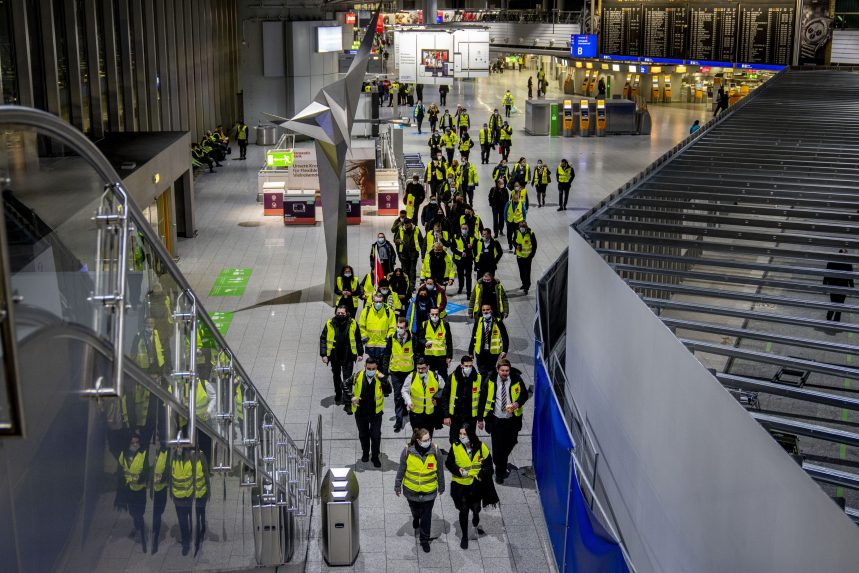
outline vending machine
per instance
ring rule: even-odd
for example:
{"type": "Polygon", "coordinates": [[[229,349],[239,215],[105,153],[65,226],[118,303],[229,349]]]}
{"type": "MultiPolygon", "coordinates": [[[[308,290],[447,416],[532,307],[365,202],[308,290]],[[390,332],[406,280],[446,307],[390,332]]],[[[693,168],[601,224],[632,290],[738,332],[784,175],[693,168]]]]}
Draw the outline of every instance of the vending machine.
{"type": "Polygon", "coordinates": [[[657,74],[653,74],[651,84],[651,103],[659,103],[661,100],[661,91],[659,81],[659,77],[657,74]]]}
{"type": "Polygon", "coordinates": [[[638,95],[639,91],[640,79],[640,75],[635,75],[635,79],[633,81],[630,94],[630,99],[635,99],[638,95]]]}
{"type": "Polygon", "coordinates": [[[663,98],[664,102],[669,103],[673,100],[672,99],[671,76],[667,74],[663,76],[664,83],[663,94],[663,98]]]}
{"type": "Polygon", "coordinates": [[[632,95],[631,93],[632,87],[632,74],[627,74],[625,83],[623,89],[622,93],[623,99],[631,99],[632,95]]]}
{"type": "Polygon", "coordinates": [[[598,70],[594,70],[589,83],[587,95],[589,96],[593,96],[597,95],[597,84],[598,80],[599,72],[598,70]]]}
{"type": "Polygon", "coordinates": [[[563,135],[566,137],[572,137],[574,134],[574,129],[573,106],[572,100],[564,100],[563,105],[563,135]]]}
{"type": "Polygon", "coordinates": [[[606,111],[606,101],[601,99],[596,101],[596,136],[602,137],[606,135],[607,118],[606,111]]]}
{"type": "Polygon", "coordinates": [[[586,70],[584,73],[584,77],[581,86],[581,92],[583,95],[587,95],[588,86],[590,82],[591,70],[586,70]]]}
{"type": "Polygon", "coordinates": [[[589,135],[590,128],[590,124],[589,101],[583,98],[580,103],[580,116],[579,131],[580,135],[585,137],[589,135]]]}

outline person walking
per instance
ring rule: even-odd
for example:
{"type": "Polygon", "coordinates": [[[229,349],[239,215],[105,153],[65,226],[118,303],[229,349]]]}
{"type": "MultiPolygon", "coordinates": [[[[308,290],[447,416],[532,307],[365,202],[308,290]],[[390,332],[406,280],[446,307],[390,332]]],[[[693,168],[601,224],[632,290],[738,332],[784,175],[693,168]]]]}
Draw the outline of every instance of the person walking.
{"type": "MultiPolygon", "coordinates": [[[[455,268],[452,257],[447,251],[443,242],[437,242],[432,245],[431,249],[424,258],[421,273],[421,279],[433,278],[437,284],[441,284],[451,285],[455,277],[455,268]]],[[[429,233],[427,242],[431,241],[429,233]]]]}
{"type": "Polygon", "coordinates": [[[343,379],[349,378],[352,374],[355,362],[362,360],[364,352],[361,330],[356,321],[350,317],[345,306],[337,306],[334,318],[327,321],[320,336],[320,355],[322,363],[331,366],[335,395],[335,404],[340,406],[342,398],[342,387],[343,379]]]}
{"type": "Polygon", "coordinates": [[[461,161],[463,163],[467,162],[469,158],[470,152],[474,145],[474,143],[467,131],[462,130],[461,133],[461,138],[459,144],[459,149],[461,161]]]}
{"type": "Polygon", "coordinates": [[[479,130],[479,141],[481,152],[481,164],[489,164],[489,155],[492,144],[492,136],[487,123],[484,123],[482,129],[479,130]]]}
{"type": "MultiPolygon", "coordinates": [[[[431,197],[438,194],[438,190],[445,179],[446,171],[446,167],[441,158],[441,154],[440,153],[427,165],[424,179],[429,188],[429,194],[431,197]]],[[[441,139],[444,140],[444,135],[441,139]]]]}
{"type": "Polygon", "coordinates": [[[429,124],[430,124],[431,132],[435,133],[439,119],[440,112],[438,107],[435,103],[431,103],[429,107],[427,112],[429,124]]]}
{"type": "Polygon", "coordinates": [[[451,451],[446,458],[445,467],[451,474],[451,482],[450,495],[457,510],[461,534],[460,548],[467,549],[469,545],[468,523],[470,513],[472,526],[476,528],[479,536],[485,533],[480,526],[480,516],[481,506],[496,505],[499,500],[492,481],[493,471],[493,461],[488,447],[477,436],[473,423],[467,422],[452,428],[451,433],[456,432],[456,439],[452,441],[451,451]]]}
{"type": "MultiPolygon", "coordinates": [[[[397,256],[395,247],[387,239],[385,234],[380,232],[377,236],[376,242],[371,245],[370,256],[370,268],[373,275],[373,280],[374,286],[380,280],[392,272],[395,265],[397,256]]],[[[365,300],[369,300],[369,296],[368,298],[365,292],[365,300]]]]}
{"type": "Polygon", "coordinates": [[[493,221],[492,228],[495,239],[504,229],[504,224],[505,216],[504,214],[505,208],[510,198],[510,194],[506,187],[504,178],[496,178],[496,184],[489,192],[489,203],[492,210],[493,221]]]}
{"type": "Polygon", "coordinates": [[[713,117],[717,116],[721,111],[727,111],[728,107],[729,99],[728,95],[725,91],[723,86],[719,88],[717,94],[716,103],[716,107],[713,114],[713,117]]]}
{"type": "Polygon", "coordinates": [[[445,133],[442,137],[442,141],[447,155],[447,163],[449,164],[453,162],[454,154],[458,141],[458,136],[454,133],[451,127],[446,128],[445,133]]]}
{"type": "Polygon", "coordinates": [[[418,174],[414,174],[406,187],[404,195],[404,201],[406,208],[406,216],[416,224],[419,210],[426,196],[424,185],[420,183],[418,174]]]}
{"type": "Polygon", "coordinates": [[[150,495],[153,500],[152,534],[151,539],[152,555],[156,554],[158,551],[163,514],[166,508],[170,478],[169,468],[170,452],[168,448],[162,443],[155,456],[156,460],[152,472],[152,487],[150,495]]]}
{"type": "Polygon", "coordinates": [[[354,415],[362,451],[361,461],[365,463],[371,460],[374,467],[381,468],[380,454],[381,428],[383,415],[384,399],[391,391],[389,383],[385,379],[384,375],[378,369],[379,364],[375,358],[371,356],[365,360],[364,369],[352,376],[344,382],[342,391],[345,398],[346,407],[350,414],[354,415]]]}
{"type": "Polygon", "coordinates": [[[537,250],[537,239],[532,229],[529,227],[527,222],[523,220],[519,224],[514,240],[516,258],[523,292],[527,295],[531,286],[531,274],[532,262],[537,250]]]}
{"type": "Polygon", "coordinates": [[[409,285],[415,285],[417,263],[420,256],[424,239],[420,231],[410,218],[398,230],[394,237],[397,253],[401,267],[408,277],[409,285]]]}
{"type": "Polygon", "coordinates": [[[510,179],[507,186],[513,189],[518,185],[519,189],[520,199],[525,201],[526,208],[530,206],[527,196],[527,186],[532,178],[532,173],[530,165],[527,162],[525,157],[520,157],[519,161],[514,164],[510,172],[510,179]]]}
{"type": "Polygon", "coordinates": [[[395,333],[388,338],[384,358],[383,369],[388,372],[388,376],[393,392],[395,408],[395,417],[394,432],[398,433],[403,429],[405,415],[407,411],[402,394],[402,390],[406,380],[415,369],[415,355],[414,340],[407,326],[406,317],[402,316],[397,318],[395,333]]]}
{"type": "Polygon", "coordinates": [[[174,452],[171,462],[171,490],[180,530],[180,539],[183,556],[189,554],[192,535],[192,509],[195,509],[197,534],[196,549],[198,551],[205,533],[206,525],[205,511],[208,500],[210,487],[208,465],[207,460],[202,451],[185,448],[177,448],[174,452]]]}
{"type": "Polygon", "coordinates": [[[468,205],[473,205],[474,199],[474,191],[479,182],[477,170],[475,166],[468,160],[468,152],[463,157],[463,161],[459,168],[458,173],[457,188],[467,199],[468,205]]]}
{"type": "Polygon", "coordinates": [[[604,78],[600,78],[598,82],[597,89],[598,93],[597,95],[597,99],[605,100],[606,96],[606,83],[604,78]]]}
{"type": "Polygon", "coordinates": [[[492,276],[494,276],[499,262],[503,254],[503,250],[498,240],[492,237],[492,233],[487,226],[481,232],[481,238],[475,246],[474,257],[474,269],[478,280],[488,272],[492,276]]]}
{"type": "MultiPolygon", "coordinates": [[[[850,289],[854,288],[854,280],[851,278],[846,278],[842,276],[824,276],[822,285],[835,287],[841,289],[849,288],[850,289]]],[[[853,265],[847,262],[835,261],[831,261],[826,263],[826,269],[835,271],[853,273],[853,265]]],[[[829,295],[831,304],[844,304],[847,295],[837,292],[831,292],[829,295]]],[[[827,321],[841,322],[841,310],[828,310],[826,317],[827,321]]],[[[848,250],[839,248],[838,255],[846,255],[848,250]]]]}
{"type": "Polygon", "coordinates": [[[248,143],[248,137],[249,129],[242,119],[237,122],[236,129],[236,138],[240,153],[239,160],[246,160],[246,155],[248,143]]]}
{"type": "MultiPolygon", "coordinates": [[[[480,314],[473,314],[476,318],[473,327],[468,352],[475,357],[478,372],[486,379],[494,370],[498,361],[506,357],[509,350],[509,335],[502,319],[494,314],[494,310],[492,304],[485,302],[480,305],[480,314]]],[[[496,290],[495,294],[496,300],[500,298],[496,290]]]]}
{"type": "Polygon", "coordinates": [[[449,439],[452,445],[458,438],[458,430],[464,422],[474,426],[479,423],[482,430],[483,423],[483,412],[479,412],[482,378],[479,372],[474,368],[473,357],[465,354],[461,359],[459,364],[451,374],[443,392],[442,402],[445,406],[443,424],[449,427],[450,431],[449,439]]]}
{"type": "Polygon", "coordinates": [[[357,317],[358,300],[362,295],[360,284],[358,279],[354,274],[353,269],[349,264],[342,267],[341,272],[335,280],[335,287],[334,292],[336,297],[335,302],[335,306],[345,306],[353,319],[357,317]]]}
{"type": "Polygon", "coordinates": [[[492,439],[492,455],[495,467],[495,483],[502,484],[509,475],[508,463],[509,457],[518,442],[518,434],[522,428],[523,407],[529,398],[529,394],[519,370],[512,367],[508,359],[503,359],[498,362],[495,372],[489,376],[484,387],[484,414],[486,428],[492,439]]]}
{"type": "Polygon", "coordinates": [[[501,319],[506,319],[509,312],[509,306],[506,291],[500,281],[494,278],[494,274],[486,270],[480,277],[480,280],[475,284],[475,288],[469,302],[468,317],[472,318],[479,315],[485,305],[489,305],[492,308],[494,316],[501,319]]]}
{"type": "Polygon", "coordinates": [[[513,129],[505,120],[500,130],[499,139],[499,145],[501,146],[502,156],[505,161],[509,160],[509,155],[512,144],[512,135],[513,129]]]}
{"type": "Polygon", "coordinates": [[[514,98],[512,94],[508,88],[502,97],[502,104],[505,109],[505,117],[510,119],[511,113],[511,109],[514,102],[514,98]]]}
{"type": "Polygon", "coordinates": [[[419,539],[422,550],[426,553],[430,552],[432,512],[436,497],[445,491],[445,483],[442,464],[442,457],[437,446],[433,443],[431,433],[425,428],[415,427],[411,438],[402,452],[394,487],[395,493],[398,497],[405,495],[412,515],[412,527],[419,532],[419,539]]]}
{"type": "Polygon", "coordinates": [[[409,413],[409,422],[412,428],[425,427],[432,436],[438,418],[436,410],[445,411],[441,402],[445,380],[439,371],[433,369],[424,357],[417,357],[416,362],[416,370],[410,374],[405,381],[401,392],[406,408],[409,413]]]}
{"type": "Polygon", "coordinates": [[[538,82],[538,93],[545,97],[548,84],[546,80],[546,76],[544,68],[542,64],[537,74],[538,82]]]}
{"type": "Polygon", "coordinates": [[[527,84],[527,87],[528,99],[532,99],[533,95],[531,94],[533,94],[532,89],[533,91],[533,76],[529,76],[527,84]]]}
{"type": "Polygon", "coordinates": [[[445,85],[439,85],[439,100],[440,98],[439,104],[444,107],[446,104],[447,95],[449,91],[449,86],[445,85]]]}
{"type": "Polygon", "coordinates": [[[425,115],[425,109],[422,103],[419,99],[414,109],[413,114],[416,121],[417,126],[418,130],[418,134],[422,134],[422,125],[425,115]]]}
{"type": "Polygon", "coordinates": [[[419,328],[417,334],[419,356],[423,357],[430,369],[440,374],[446,374],[448,365],[452,359],[453,349],[451,329],[447,322],[440,315],[440,310],[437,306],[428,310],[428,319],[419,328]]]}
{"type": "Polygon", "coordinates": [[[514,244],[515,232],[519,224],[526,220],[527,212],[527,206],[521,199],[517,183],[510,195],[510,199],[505,206],[504,210],[506,226],[506,234],[509,252],[514,252],[514,244]]]}
{"type": "Polygon", "coordinates": [[[387,338],[393,334],[396,326],[396,314],[384,304],[384,298],[381,294],[377,293],[372,296],[372,304],[365,305],[359,318],[358,325],[362,334],[362,340],[367,356],[376,359],[378,365],[381,365],[387,345],[387,338]]]}
{"type": "Polygon", "coordinates": [[[546,202],[546,191],[548,184],[552,182],[551,175],[548,167],[543,164],[542,160],[538,160],[531,179],[531,183],[535,188],[539,207],[545,206],[546,202]]]}
{"type": "Polygon", "coordinates": [[[498,109],[496,107],[490,117],[488,124],[491,135],[491,144],[493,148],[499,144],[500,131],[503,121],[498,109]]]}
{"type": "Polygon", "coordinates": [[[465,107],[462,107],[458,114],[457,123],[460,137],[464,137],[467,133],[470,126],[470,117],[465,107]]]}
{"type": "Polygon", "coordinates": [[[456,266],[458,285],[458,290],[457,294],[462,294],[464,287],[466,291],[466,298],[470,298],[472,287],[472,271],[474,263],[474,254],[477,248],[477,241],[470,227],[466,223],[461,223],[460,233],[453,236],[452,246],[453,260],[456,266]]]}
{"type": "Polygon", "coordinates": [[[562,159],[557,169],[557,176],[559,199],[559,204],[558,211],[562,211],[566,210],[571,186],[575,176],[575,172],[572,166],[568,163],[567,159],[562,159]]]}
{"type": "Polygon", "coordinates": [[[454,125],[453,118],[450,113],[448,109],[445,110],[441,117],[440,125],[440,129],[445,130],[449,129],[453,129],[454,125]]]}
{"type": "Polygon", "coordinates": [[[130,437],[128,447],[119,453],[118,459],[119,469],[117,477],[118,482],[115,505],[116,509],[128,511],[134,527],[133,535],[135,538],[139,534],[143,553],[148,552],[146,530],[144,518],[147,500],[147,486],[149,471],[147,448],[141,441],[141,436],[135,432],[130,437]]]}

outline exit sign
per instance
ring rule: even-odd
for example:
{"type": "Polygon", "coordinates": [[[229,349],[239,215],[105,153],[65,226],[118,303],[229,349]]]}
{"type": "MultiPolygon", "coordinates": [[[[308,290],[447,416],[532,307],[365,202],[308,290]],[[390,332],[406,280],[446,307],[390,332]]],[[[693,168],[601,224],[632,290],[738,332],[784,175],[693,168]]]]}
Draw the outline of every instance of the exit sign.
{"type": "Polygon", "coordinates": [[[294,152],[290,150],[266,150],[266,165],[269,167],[288,167],[293,165],[294,161],[294,152]]]}

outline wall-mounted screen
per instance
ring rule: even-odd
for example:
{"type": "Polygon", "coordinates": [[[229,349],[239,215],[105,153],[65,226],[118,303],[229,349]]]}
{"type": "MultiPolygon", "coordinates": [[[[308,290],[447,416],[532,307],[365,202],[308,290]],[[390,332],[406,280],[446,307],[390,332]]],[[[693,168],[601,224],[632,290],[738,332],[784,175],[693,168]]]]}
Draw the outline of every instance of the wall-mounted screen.
{"type": "Polygon", "coordinates": [[[332,26],[328,27],[317,27],[317,52],[321,53],[342,51],[343,47],[343,35],[341,26],[332,26]]]}
{"type": "Polygon", "coordinates": [[[572,34],[571,37],[570,48],[571,46],[571,56],[575,58],[596,58],[598,51],[598,39],[597,35],[572,34]]]}

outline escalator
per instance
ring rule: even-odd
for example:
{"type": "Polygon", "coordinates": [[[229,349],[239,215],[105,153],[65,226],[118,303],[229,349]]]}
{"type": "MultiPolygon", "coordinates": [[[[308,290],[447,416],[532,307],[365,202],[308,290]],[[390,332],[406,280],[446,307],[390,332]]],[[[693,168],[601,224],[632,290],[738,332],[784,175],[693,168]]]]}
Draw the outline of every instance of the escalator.
{"type": "Polygon", "coordinates": [[[0,390],[0,545],[4,571],[233,571],[273,565],[287,571],[304,569],[321,458],[319,427],[308,426],[302,444],[296,444],[259,392],[138,209],[128,198],[115,171],[84,136],[57,118],[34,110],[0,105],[0,136],[10,154],[0,159],[5,184],[0,233],[0,335],[4,367],[0,390]],[[56,198],[31,192],[44,166],[50,163],[56,198]],[[56,158],[39,157],[37,149],[58,149],[57,145],[42,145],[41,138],[61,146],[66,177],[57,177],[56,158]],[[62,206],[64,188],[87,198],[59,216],[50,210],[62,206]],[[30,140],[41,144],[16,147],[8,142],[30,140]]]}

